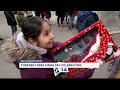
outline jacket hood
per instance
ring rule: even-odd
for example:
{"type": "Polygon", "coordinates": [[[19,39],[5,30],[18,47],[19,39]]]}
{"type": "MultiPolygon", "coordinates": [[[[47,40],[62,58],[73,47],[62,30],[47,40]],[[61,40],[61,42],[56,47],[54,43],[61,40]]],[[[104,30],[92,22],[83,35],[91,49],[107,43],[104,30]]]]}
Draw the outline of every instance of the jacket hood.
{"type": "Polygon", "coordinates": [[[78,20],[81,22],[88,16],[92,14],[92,12],[90,11],[80,11],[78,14],[78,20]]]}
{"type": "MultiPolygon", "coordinates": [[[[4,44],[1,45],[1,51],[5,52],[8,56],[9,58],[10,56],[10,62],[15,62],[16,60],[20,60],[25,59],[23,60],[28,59],[36,59],[38,56],[38,55],[37,51],[27,48],[21,48],[17,45],[15,40],[12,39],[14,38],[9,38],[11,39],[7,39],[4,44]]],[[[41,57],[41,55],[39,55],[40,59],[41,57]]]]}
{"type": "Polygon", "coordinates": [[[80,11],[80,15],[83,16],[84,16],[88,15],[92,13],[92,11],[80,11]]]}

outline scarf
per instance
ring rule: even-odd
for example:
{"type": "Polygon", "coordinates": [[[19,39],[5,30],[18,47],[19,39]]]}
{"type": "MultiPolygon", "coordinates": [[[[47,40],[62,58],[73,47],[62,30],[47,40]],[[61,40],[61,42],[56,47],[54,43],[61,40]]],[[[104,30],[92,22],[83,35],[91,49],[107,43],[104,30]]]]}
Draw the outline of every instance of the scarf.
{"type": "Polygon", "coordinates": [[[22,48],[28,48],[34,50],[38,52],[38,54],[42,54],[40,55],[45,54],[47,53],[47,49],[41,48],[37,46],[32,45],[25,40],[24,37],[23,33],[21,31],[17,36],[16,42],[19,47],[22,48]]]}

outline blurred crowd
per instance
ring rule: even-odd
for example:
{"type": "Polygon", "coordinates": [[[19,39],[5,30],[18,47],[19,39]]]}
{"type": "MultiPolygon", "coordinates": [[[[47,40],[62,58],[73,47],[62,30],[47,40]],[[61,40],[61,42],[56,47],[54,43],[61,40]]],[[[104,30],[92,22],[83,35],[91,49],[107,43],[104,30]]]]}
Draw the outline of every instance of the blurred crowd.
{"type": "MultiPolygon", "coordinates": [[[[72,30],[72,28],[76,28],[78,31],[79,32],[86,28],[95,22],[99,19],[97,14],[92,12],[93,11],[64,11],[60,10],[62,11],[55,11],[55,15],[57,16],[56,24],[59,26],[61,26],[65,24],[65,21],[67,25],[70,30],[72,30]],[[77,20],[76,25],[73,24],[75,17],[77,17],[77,20]]],[[[4,11],[5,16],[6,16],[7,23],[10,27],[11,25],[11,29],[13,37],[14,37],[14,35],[17,30],[17,24],[20,28],[22,24],[25,19],[28,18],[32,17],[37,16],[41,18],[45,18],[43,19],[47,20],[48,23],[51,24],[51,11],[4,11]],[[16,18],[15,16],[16,13],[16,18]]],[[[3,40],[2,36],[1,38],[0,36],[0,40],[3,40]]]]}

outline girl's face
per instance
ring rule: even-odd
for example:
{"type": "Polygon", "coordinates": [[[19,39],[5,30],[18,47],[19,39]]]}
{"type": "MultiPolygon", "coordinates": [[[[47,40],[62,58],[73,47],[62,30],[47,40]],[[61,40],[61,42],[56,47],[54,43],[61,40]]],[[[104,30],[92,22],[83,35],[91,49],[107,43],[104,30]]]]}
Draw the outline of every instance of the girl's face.
{"type": "Polygon", "coordinates": [[[51,31],[50,25],[46,22],[43,22],[42,27],[42,31],[39,37],[38,38],[37,45],[42,48],[49,49],[47,48],[52,48],[53,44],[54,35],[53,34],[51,31]]]}

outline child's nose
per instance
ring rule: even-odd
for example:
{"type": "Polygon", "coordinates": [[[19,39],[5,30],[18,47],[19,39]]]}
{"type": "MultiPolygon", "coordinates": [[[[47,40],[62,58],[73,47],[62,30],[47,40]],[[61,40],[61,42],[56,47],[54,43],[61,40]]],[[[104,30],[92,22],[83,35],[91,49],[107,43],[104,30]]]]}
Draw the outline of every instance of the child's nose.
{"type": "Polygon", "coordinates": [[[54,35],[51,31],[50,38],[53,39],[54,37],[54,35]]]}

